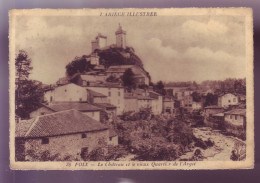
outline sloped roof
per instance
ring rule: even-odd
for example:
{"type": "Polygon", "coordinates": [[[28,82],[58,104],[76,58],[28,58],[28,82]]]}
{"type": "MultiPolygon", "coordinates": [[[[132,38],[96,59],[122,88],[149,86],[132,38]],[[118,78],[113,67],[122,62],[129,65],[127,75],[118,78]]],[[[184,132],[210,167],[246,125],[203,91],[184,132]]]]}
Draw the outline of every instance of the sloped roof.
{"type": "Polygon", "coordinates": [[[137,96],[137,99],[140,100],[153,100],[155,99],[147,96],[137,96]]]}
{"type": "Polygon", "coordinates": [[[91,92],[91,96],[92,95],[95,97],[107,97],[107,96],[101,93],[88,89],[87,90],[90,94],[91,92]]]}
{"type": "Polygon", "coordinates": [[[31,118],[33,119],[25,120],[21,120],[19,123],[15,124],[15,137],[24,137],[26,133],[29,129],[33,123],[36,119],[37,118],[31,118]]]}
{"type": "Polygon", "coordinates": [[[98,107],[105,109],[110,109],[108,108],[112,109],[117,108],[117,107],[109,103],[96,103],[95,105],[98,107]]]}
{"type": "Polygon", "coordinates": [[[97,65],[93,68],[98,70],[100,69],[103,70],[105,69],[104,65],[97,65]]]}
{"type": "Polygon", "coordinates": [[[101,109],[95,106],[88,103],[74,102],[63,102],[65,103],[61,102],[63,103],[57,103],[51,104],[47,106],[45,106],[53,110],[58,112],[61,111],[73,109],[80,111],[100,111],[101,109]]]}
{"type": "Polygon", "coordinates": [[[80,112],[76,110],[68,110],[66,111],[58,112],[41,116],[38,117],[30,127],[26,134],[25,133],[25,137],[32,138],[43,137],[56,136],[70,134],[78,133],[95,131],[108,129],[108,127],[80,112]]]}
{"type": "Polygon", "coordinates": [[[123,86],[121,84],[117,83],[108,83],[110,82],[102,83],[96,83],[98,82],[94,83],[89,87],[96,87],[111,88],[123,88],[123,86]]]}
{"type": "Polygon", "coordinates": [[[223,93],[218,96],[221,97],[228,94],[233,94],[231,95],[237,96],[237,94],[231,93],[223,93]]]}
{"type": "Polygon", "coordinates": [[[235,109],[225,112],[225,114],[233,114],[246,116],[246,109],[235,109]]]}
{"type": "Polygon", "coordinates": [[[216,114],[212,114],[212,116],[219,117],[223,117],[224,115],[224,113],[218,113],[216,114]]]}
{"type": "Polygon", "coordinates": [[[213,105],[205,107],[205,109],[222,109],[222,107],[216,105],[213,105]]]}
{"type": "Polygon", "coordinates": [[[117,72],[122,73],[120,72],[125,72],[126,69],[135,67],[135,65],[117,65],[115,66],[110,66],[107,70],[106,72],[117,72]]]}

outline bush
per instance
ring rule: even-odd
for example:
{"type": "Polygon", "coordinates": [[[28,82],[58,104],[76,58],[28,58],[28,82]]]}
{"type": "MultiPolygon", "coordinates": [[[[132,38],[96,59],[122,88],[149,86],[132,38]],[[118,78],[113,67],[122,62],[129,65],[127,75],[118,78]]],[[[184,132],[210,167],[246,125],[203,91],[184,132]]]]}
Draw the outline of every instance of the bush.
{"type": "Polygon", "coordinates": [[[131,111],[123,113],[120,118],[121,120],[128,121],[146,120],[151,118],[152,111],[151,108],[141,108],[139,112],[135,112],[131,111]]]}
{"type": "Polygon", "coordinates": [[[243,140],[246,140],[246,129],[242,126],[236,126],[231,124],[227,122],[224,122],[223,125],[223,127],[225,130],[226,135],[229,135],[237,137],[243,140]]]}
{"type": "Polygon", "coordinates": [[[196,138],[195,141],[195,146],[198,147],[199,147],[205,150],[205,148],[206,150],[208,146],[207,145],[202,139],[196,138]]]}

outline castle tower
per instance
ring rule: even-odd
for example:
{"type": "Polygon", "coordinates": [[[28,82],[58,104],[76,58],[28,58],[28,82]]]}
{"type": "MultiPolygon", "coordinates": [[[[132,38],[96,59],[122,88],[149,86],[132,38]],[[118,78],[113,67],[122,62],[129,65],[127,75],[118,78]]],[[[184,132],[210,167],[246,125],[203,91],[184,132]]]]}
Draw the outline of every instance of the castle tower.
{"type": "Polygon", "coordinates": [[[125,50],[126,46],[126,31],[123,30],[121,25],[119,24],[118,30],[115,32],[116,38],[116,46],[122,48],[124,48],[125,50]]]}
{"type": "Polygon", "coordinates": [[[92,51],[93,52],[96,50],[94,49],[99,49],[103,48],[107,46],[107,37],[99,33],[98,36],[96,36],[95,40],[91,41],[92,51]]]}

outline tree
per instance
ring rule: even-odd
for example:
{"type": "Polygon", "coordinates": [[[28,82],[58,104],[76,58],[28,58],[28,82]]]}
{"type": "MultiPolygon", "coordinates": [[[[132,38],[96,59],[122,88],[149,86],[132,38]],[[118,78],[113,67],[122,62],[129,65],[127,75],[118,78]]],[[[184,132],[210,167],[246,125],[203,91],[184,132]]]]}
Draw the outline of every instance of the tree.
{"type": "Polygon", "coordinates": [[[18,77],[18,82],[25,79],[28,79],[30,72],[32,69],[31,65],[30,67],[31,61],[31,60],[28,55],[26,51],[22,50],[19,50],[19,54],[17,56],[15,60],[16,73],[17,79],[18,77]]]}
{"type": "Polygon", "coordinates": [[[164,90],[164,85],[162,81],[158,81],[156,85],[154,87],[154,91],[162,95],[165,95],[166,93],[165,88],[164,90]]]}
{"type": "Polygon", "coordinates": [[[131,90],[136,88],[136,82],[134,76],[134,74],[131,68],[128,68],[124,73],[121,78],[124,86],[130,91],[131,91],[131,90]]]}
{"type": "Polygon", "coordinates": [[[194,102],[200,102],[201,101],[201,97],[199,93],[197,92],[193,92],[191,95],[193,99],[194,102]]]}
{"type": "Polygon", "coordinates": [[[235,93],[241,94],[245,95],[246,93],[246,87],[247,86],[243,85],[243,81],[241,80],[236,80],[234,83],[234,89],[235,93]]]}
{"type": "Polygon", "coordinates": [[[216,95],[214,95],[210,93],[208,93],[206,97],[204,105],[205,107],[208,106],[213,105],[217,105],[218,100],[218,96],[216,95]]]}
{"type": "Polygon", "coordinates": [[[16,74],[16,86],[17,96],[15,97],[19,98],[20,94],[20,91],[21,83],[23,80],[27,80],[29,76],[30,72],[32,69],[31,65],[30,67],[31,61],[31,60],[28,55],[26,51],[22,50],[19,50],[19,52],[15,60],[16,74]]]}
{"type": "Polygon", "coordinates": [[[15,60],[16,72],[16,89],[15,93],[16,111],[16,115],[20,116],[22,118],[27,118],[29,117],[29,113],[36,109],[38,106],[39,108],[39,103],[43,101],[43,96],[42,83],[37,81],[27,79],[29,78],[30,70],[31,72],[32,68],[30,65],[31,64],[31,60],[28,55],[24,50],[20,50],[15,60]]]}
{"type": "Polygon", "coordinates": [[[70,77],[72,77],[74,74],[79,73],[84,73],[86,71],[90,71],[94,66],[88,61],[86,61],[86,57],[88,57],[84,55],[81,57],[75,57],[73,61],[69,63],[66,67],[66,75],[70,77]]]}

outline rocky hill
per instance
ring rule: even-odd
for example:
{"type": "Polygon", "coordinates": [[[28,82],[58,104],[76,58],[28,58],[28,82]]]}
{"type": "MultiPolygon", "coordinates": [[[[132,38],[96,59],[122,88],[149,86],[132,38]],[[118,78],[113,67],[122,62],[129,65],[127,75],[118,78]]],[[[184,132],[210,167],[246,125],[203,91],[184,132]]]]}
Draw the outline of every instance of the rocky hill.
{"type": "Polygon", "coordinates": [[[141,60],[135,53],[133,48],[129,47],[125,48],[127,49],[120,48],[116,48],[118,47],[112,48],[111,47],[106,49],[101,50],[97,50],[94,52],[97,52],[99,57],[100,57],[100,64],[104,65],[106,69],[107,67],[114,65],[137,65],[143,68],[143,64],[141,60]]]}
{"type": "MultiPolygon", "coordinates": [[[[143,69],[144,70],[142,61],[141,60],[135,53],[134,49],[130,47],[127,47],[126,49],[114,47],[109,47],[105,49],[96,49],[95,51],[98,55],[100,60],[100,64],[105,66],[106,69],[110,66],[117,65],[137,65],[143,69]]],[[[75,59],[66,66],[66,73],[68,77],[72,76],[76,73],[85,73],[92,70],[95,66],[90,64],[90,61],[86,61],[90,58],[90,55],[84,55],[80,57],[75,57],[75,59]]]]}

